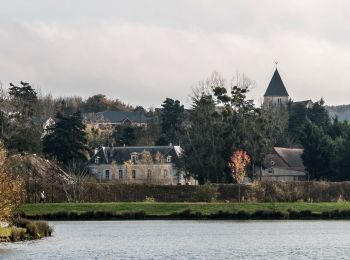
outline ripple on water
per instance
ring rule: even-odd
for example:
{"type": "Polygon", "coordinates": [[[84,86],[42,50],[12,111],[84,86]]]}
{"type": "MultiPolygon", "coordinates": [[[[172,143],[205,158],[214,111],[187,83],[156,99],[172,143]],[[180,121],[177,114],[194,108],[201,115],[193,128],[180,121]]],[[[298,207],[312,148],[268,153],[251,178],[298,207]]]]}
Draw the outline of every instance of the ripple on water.
{"type": "Polygon", "coordinates": [[[303,259],[350,259],[350,237],[347,233],[350,229],[350,222],[344,221],[98,221],[78,221],[74,222],[51,222],[55,231],[53,237],[37,241],[0,245],[0,259],[166,259],[303,259]]]}

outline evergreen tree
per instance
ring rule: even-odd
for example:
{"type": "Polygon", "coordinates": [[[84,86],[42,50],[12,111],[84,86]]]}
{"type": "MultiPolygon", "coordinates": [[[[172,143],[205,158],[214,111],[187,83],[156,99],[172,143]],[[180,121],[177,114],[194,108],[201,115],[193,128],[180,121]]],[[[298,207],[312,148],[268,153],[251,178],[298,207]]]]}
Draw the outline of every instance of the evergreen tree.
{"type": "Polygon", "coordinates": [[[304,125],[302,132],[301,139],[301,143],[304,149],[302,156],[303,161],[310,178],[310,179],[323,180],[321,179],[331,180],[335,180],[337,175],[335,171],[334,163],[336,158],[336,147],[332,139],[319,127],[307,119],[304,125]]]}
{"type": "Polygon", "coordinates": [[[6,148],[11,152],[20,152],[41,153],[42,148],[41,143],[41,128],[38,113],[38,100],[36,91],[27,83],[21,81],[22,86],[18,87],[11,83],[10,85],[9,94],[10,107],[8,107],[9,112],[7,118],[4,114],[1,116],[2,130],[2,136],[5,142],[6,148]]]}
{"type": "Polygon", "coordinates": [[[300,133],[307,118],[307,109],[304,104],[299,103],[295,104],[291,103],[293,104],[289,104],[289,114],[288,131],[289,135],[297,142],[299,142],[300,133]]]}
{"type": "MultiPolygon", "coordinates": [[[[252,100],[247,99],[248,85],[242,84],[239,86],[233,86],[229,96],[225,87],[221,85],[218,85],[212,89],[217,99],[217,103],[224,105],[224,109],[222,111],[222,115],[224,123],[224,135],[223,133],[224,145],[223,158],[228,162],[233,151],[238,150],[243,150],[247,152],[251,158],[251,175],[255,173],[255,166],[261,167],[265,156],[271,147],[272,142],[269,138],[271,135],[268,123],[268,118],[264,116],[263,109],[255,108],[252,100]]],[[[230,169],[227,167],[228,163],[226,165],[225,170],[226,176],[230,176],[230,169]]],[[[242,82],[249,82],[249,80],[247,79],[242,82]]]]}
{"type": "Polygon", "coordinates": [[[157,143],[157,144],[162,145],[167,145],[170,143],[174,143],[179,144],[181,139],[182,131],[182,124],[185,117],[184,111],[184,106],[180,104],[180,100],[175,100],[168,98],[162,103],[161,124],[161,135],[157,143]]]}
{"type": "Polygon", "coordinates": [[[71,115],[65,115],[59,112],[56,117],[56,121],[54,125],[51,129],[48,129],[49,133],[43,138],[43,150],[45,154],[49,157],[57,159],[60,162],[67,166],[71,163],[76,162],[74,163],[84,162],[87,158],[87,142],[85,130],[85,126],[82,121],[82,118],[80,112],[78,112],[71,115]]]}
{"type": "Polygon", "coordinates": [[[330,126],[331,122],[328,111],[325,109],[324,104],[325,103],[323,99],[318,100],[320,101],[314,103],[312,107],[307,109],[307,116],[310,120],[312,122],[316,125],[320,127],[325,131],[329,131],[328,130],[330,126]]]}
{"type": "Polygon", "coordinates": [[[261,110],[254,107],[253,101],[246,98],[248,90],[248,86],[244,85],[238,86],[232,86],[229,95],[225,86],[225,82],[219,75],[214,73],[209,81],[211,89],[200,92],[193,99],[193,107],[190,113],[189,125],[185,132],[185,139],[183,143],[184,151],[182,158],[182,166],[188,172],[197,178],[200,183],[211,182],[227,182],[232,181],[231,171],[229,167],[229,160],[234,150],[243,150],[247,152],[252,159],[252,165],[261,165],[269,147],[268,136],[268,130],[266,121],[261,115],[261,110]]]}
{"type": "Polygon", "coordinates": [[[225,172],[226,162],[222,155],[224,149],[223,130],[224,130],[222,118],[216,110],[214,101],[211,95],[202,94],[199,96],[193,98],[193,106],[190,115],[190,127],[186,131],[183,144],[184,151],[181,160],[181,166],[185,171],[190,173],[193,177],[197,178],[200,184],[208,182],[221,182],[225,181],[225,172]]]}
{"type": "Polygon", "coordinates": [[[115,132],[116,144],[117,146],[121,146],[125,145],[128,146],[135,145],[136,139],[137,130],[135,127],[127,126],[120,126],[116,128],[115,132]]]}

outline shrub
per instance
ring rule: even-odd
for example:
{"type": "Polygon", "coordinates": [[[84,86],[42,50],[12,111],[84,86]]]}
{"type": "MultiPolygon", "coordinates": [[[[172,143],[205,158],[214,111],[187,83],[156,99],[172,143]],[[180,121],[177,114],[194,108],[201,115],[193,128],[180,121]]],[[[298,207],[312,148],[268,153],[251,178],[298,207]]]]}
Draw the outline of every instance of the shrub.
{"type": "Polygon", "coordinates": [[[51,220],[65,220],[69,219],[69,216],[70,212],[62,211],[58,212],[56,212],[45,214],[43,217],[42,215],[42,219],[51,220]]]}
{"type": "Polygon", "coordinates": [[[233,214],[232,214],[229,212],[225,212],[221,210],[220,210],[217,212],[209,215],[210,220],[211,219],[231,219],[233,218],[233,214]]]}
{"type": "Polygon", "coordinates": [[[190,218],[192,215],[192,210],[190,209],[186,209],[181,212],[176,212],[171,214],[171,217],[180,218],[190,218]]]}
{"type": "Polygon", "coordinates": [[[14,218],[13,225],[15,225],[16,227],[25,228],[26,228],[27,224],[29,224],[31,221],[27,219],[23,218],[16,218],[15,220],[14,218]]]}
{"type": "Polygon", "coordinates": [[[251,214],[249,212],[243,211],[239,211],[237,214],[237,218],[239,219],[246,220],[244,219],[249,219],[251,218],[251,214]]]}
{"type": "Polygon", "coordinates": [[[80,219],[86,219],[84,220],[94,219],[94,215],[95,215],[93,211],[89,211],[85,212],[79,214],[80,219]]]}
{"type": "Polygon", "coordinates": [[[25,235],[25,230],[23,229],[21,229],[14,227],[11,228],[11,233],[9,237],[10,241],[15,242],[19,241],[24,239],[25,235]]]}
{"type": "Polygon", "coordinates": [[[196,201],[205,202],[211,202],[216,200],[219,194],[218,191],[218,186],[216,185],[211,184],[207,182],[203,185],[198,186],[194,194],[194,198],[196,201]]]}
{"type": "Polygon", "coordinates": [[[78,220],[80,218],[80,214],[76,212],[72,211],[73,212],[69,212],[69,219],[72,220],[78,220]]]}
{"type": "Polygon", "coordinates": [[[146,213],[143,211],[138,211],[134,212],[124,212],[119,216],[123,219],[145,219],[146,217],[146,213]]]}
{"type": "Polygon", "coordinates": [[[29,236],[35,239],[41,238],[40,237],[39,231],[37,225],[33,222],[31,222],[26,225],[27,234],[28,232],[29,236]]]}
{"type": "Polygon", "coordinates": [[[147,212],[141,211],[136,211],[134,215],[135,219],[145,219],[147,214],[145,213],[147,212]]]}
{"type": "Polygon", "coordinates": [[[39,233],[41,237],[51,236],[52,232],[53,232],[53,228],[49,226],[47,222],[43,221],[39,221],[35,223],[37,227],[38,233],[39,233]]]}
{"type": "Polygon", "coordinates": [[[32,221],[24,218],[16,217],[18,218],[14,219],[12,223],[14,226],[11,230],[10,240],[15,241],[24,240],[28,238],[37,239],[42,237],[49,236],[53,233],[53,229],[47,222],[43,221],[32,221]]]}

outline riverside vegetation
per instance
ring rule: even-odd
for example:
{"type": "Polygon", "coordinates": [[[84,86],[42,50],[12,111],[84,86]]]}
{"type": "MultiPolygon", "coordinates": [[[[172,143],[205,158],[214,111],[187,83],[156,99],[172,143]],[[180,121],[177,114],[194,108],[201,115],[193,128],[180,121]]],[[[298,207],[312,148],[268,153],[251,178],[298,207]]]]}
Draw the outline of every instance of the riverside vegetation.
{"type": "Polygon", "coordinates": [[[24,186],[19,176],[13,176],[9,170],[6,150],[4,148],[0,142],[0,223],[7,223],[8,227],[0,227],[0,242],[4,242],[10,241],[14,242],[18,241],[34,239],[39,239],[46,236],[51,236],[53,229],[49,226],[47,222],[41,221],[32,221],[18,217],[15,213],[17,207],[23,200],[25,193],[24,186]]]}
{"type": "MultiPolygon", "coordinates": [[[[218,208],[208,214],[192,205],[183,209],[168,212],[167,216],[176,217],[205,217],[225,215],[237,218],[244,215],[248,218],[256,218],[263,210],[265,216],[281,212],[276,215],[288,218],[299,215],[292,212],[304,212],[302,216],[348,216],[347,208],[325,209],[325,213],[315,212],[309,209],[295,211],[291,208],[276,210],[275,206],[280,202],[333,202],[350,200],[348,182],[340,182],[350,180],[349,170],[350,138],[350,124],[330,117],[321,100],[308,107],[291,102],[285,107],[257,107],[246,97],[253,82],[243,75],[239,75],[233,80],[231,85],[217,73],[213,73],[211,77],[200,83],[193,93],[191,107],[187,111],[178,100],[166,98],[160,110],[128,106],[116,99],[110,99],[102,95],[96,95],[84,100],[78,97],[65,98],[65,99],[39,95],[27,82],[21,82],[19,87],[11,83],[9,89],[0,91],[0,121],[2,128],[0,139],[10,156],[30,154],[56,162],[62,172],[67,172],[69,176],[62,176],[66,181],[58,181],[49,175],[40,179],[33,164],[15,159],[1,167],[0,192],[6,192],[0,196],[1,204],[0,221],[12,221],[14,211],[23,200],[24,193],[26,202],[37,201],[38,192],[45,191],[49,196],[51,202],[79,202],[144,201],[147,197],[159,201],[169,202],[198,201],[241,201],[272,202],[272,208],[258,209],[254,212],[236,207],[237,211],[218,208]],[[133,186],[125,186],[112,183],[97,183],[85,169],[79,169],[90,157],[97,145],[166,145],[170,143],[182,144],[183,152],[176,166],[190,177],[195,177],[201,185],[210,182],[220,184],[215,186],[181,187],[133,186]],[[248,156],[247,174],[253,178],[256,170],[264,167],[264,157],[275,146],[304,148],[303,159],[310,182],[286,184],[280,183],[254,183],[249,186],[239,184],[244,176],[233,176],[230,161],[235,152],[240,151],[248,156]],[[100,112],[107,110],[130,111],[141,111],[147,115],[147,127],[119,126],[102,134],[99,129],[86,129],[81,113],[100,112]],[[43,135],[42,122],[51,117],[55,123],[46,128],[43,135]],[[329,180],[340,183],[319,182],[321,180],[329,180]]],[[[123,212],[99,210],[79,212],[71,211],[63,211],[62,216],[66,214],[69,218],[81,214],[107,217],[110,213],[113,218],[154,217],[160,216],[144,210],[132,209],[123,212]]],[[[48,219],[55,216],[40,214],[27,216],[48,219]]],[[[160,204],[150,202],[146,205],[159,205],[170,208],[170,204],[160,204]]],[[[6,159],[5,153],[0,155],[2,160],[6,159]]]]}
{"type": "Polygon", "coordinates": [[[117,203],[61,203],[39,204],[28,204],[22,205],[20,209],[22,216],[33,219],[60,220],[95,220],[152,219],[350,219],[350,202],[326,203],[308,203],[302,202],[288,203],[284,202],[276,203],[255,203],[251,202],[239,203],[220,202],[202,203],[172,203],[150,202],[135,202],[131,203],[123,202],[117,203]]]}
{"type": "Polygon", "coordinates": [[[0,227],[0,241],[5,242],[14,242],[28,240],[39,239],[44,237],[51,236],[52,232],[53,232],[53,228],[49,226],[47,222],[43,221],[34,221],[18,217],[11,222],[11,226],[7,227],[0,227]]]}
{"type": "MultiPolygon", "coordinates": [[[[245,202],[239,203],[237,197],[237,185],[219,185],[207,184],[199,186],[150,186],[138,185],[130,186],[124,185],[119,187],[129,191],[137,198],[145,202],[116,202],[94,203],[66,203],[24,204],[18,210],[23,217],[34,219],[59,220],[107,220],[138,219],[334,219],[350,219],[350,207],[348,190],[350,183],[338,183],[318,182],[310,183],[305,182],[295,183],[279,183],[267,182],[254,185],[242,185],[243,198],[246,198],[245,202]],[[157,202],[164,194],[171,202],[157,202]],[[186,199],[197,202],[180,202],[186,199]],[[326,202],[310,202],[312,201],[328,201],[326,202]]],[[[129,193],[125,194],[123,190],[126,199],[130,199],[129,193]]],[[[110,194],[112,189],[108,189],[110,194]]]]}

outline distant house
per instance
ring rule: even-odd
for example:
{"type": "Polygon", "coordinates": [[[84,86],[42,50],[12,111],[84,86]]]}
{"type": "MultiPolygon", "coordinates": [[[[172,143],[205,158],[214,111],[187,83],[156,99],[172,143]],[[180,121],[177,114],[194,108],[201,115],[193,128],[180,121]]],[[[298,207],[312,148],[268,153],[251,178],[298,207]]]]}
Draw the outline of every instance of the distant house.
{"type": "Polygon", "coordinates": [[[175,163],[179,158],[181,151],[180,146],[170,146],[147,146],[113,147],[102,147],[95,149],[95,153],[88,163],[91,173],[98,179],[102,181],[111,181],[129,184],[146,184],[169,185],[197,184],[194,179],[186,179],[184,174],[175,167],[175,163]]]}
{"type": "Polygon", "coordinates": [[[83,114],[83,117],[85,124],[89,124],[97,127],[106,125],[111,126],[125,125],[128,126],[147,126],[147,123],[144,111],[125,112],[123,111],[105,111],[103,112],[91,113],[87,113],[83,114]]]}
{"type": "Polygon", "coordinates": [[[266,169],[258,170],[255,174],[257,179],[261,179],[263,181],[302,181],[306,180],[306,174],[305,167],[302,161],[301,156],[303,152],[303,149],[274,147],[273,152],[267,155],[265,159],[265,163],[266,169]]]}

